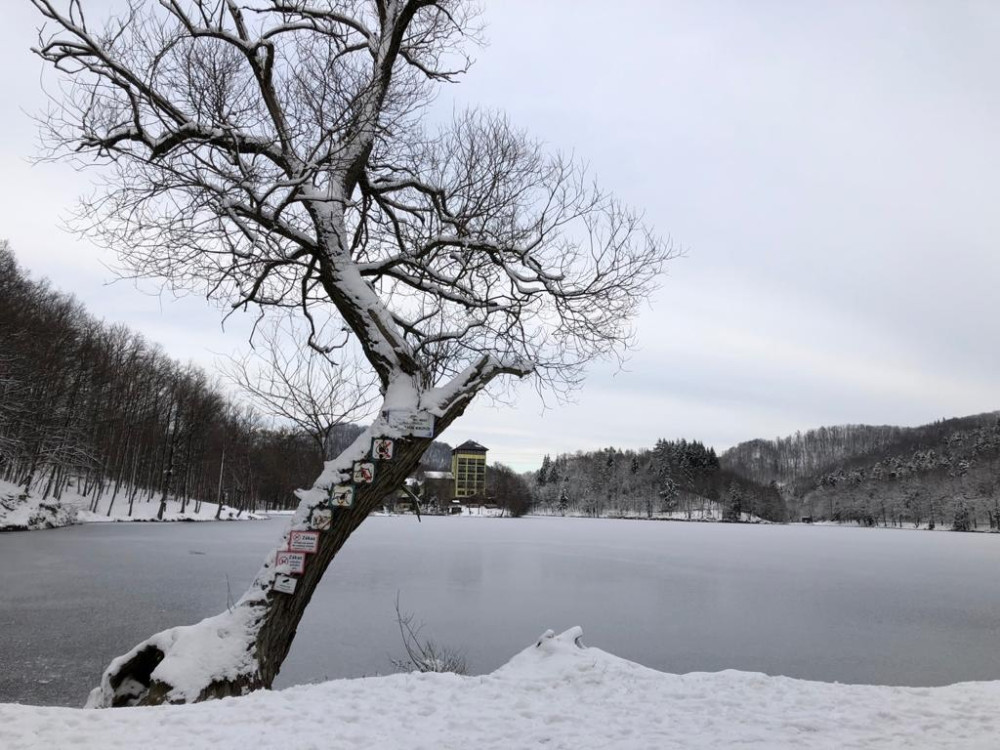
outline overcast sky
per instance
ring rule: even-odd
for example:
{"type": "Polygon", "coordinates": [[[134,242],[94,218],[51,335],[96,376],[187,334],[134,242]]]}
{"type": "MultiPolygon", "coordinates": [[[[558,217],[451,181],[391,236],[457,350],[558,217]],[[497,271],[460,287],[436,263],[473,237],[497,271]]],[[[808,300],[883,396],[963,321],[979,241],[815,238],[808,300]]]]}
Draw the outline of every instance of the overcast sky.
{"type": "MultiPolygon", "coordinates": [[[[515,408],[477,405],[443,437],[454,445],[470,437],[491,448],[490,458],[524,469],[537,467],[543,455],[606,447],[649,447],[660,437],[699,439],[721,450],[740,441],[840,423],[914,424],[1000,408],[1000,209],[1000,2],[826,1],[820,2],[507,0],[487,3],[488,43],[465,82],[443,93],[441,106],[476,104],[505,109],[514,121],[553,147],[584,157],[601,183],[646,213],[648,220],[687,254],[671,263],[662,287],[638,321],[639,345],[622,372],[598,363],[573,404],[542,404],[525,388],[515,408]]],[[[213,367],[216,356],[245,346],[246,326],[238,320],[221,330],[219,313],[199,298],[158,297],[125,281],[110,285],[112,258],[60,228],[76,196],[86,191],[89,178],[61,165],[29,166],[37,132],[28,115],[41,108],[40,62],[29,53],[37,23],[27,1],[5,3],[1,40],[0,237],[9,238],[23,266],[81,299],[97,316],[130,324],[178,358],[213,367]]],[[[108,7],[112,0],[83,0],[84,6],[108,7]]]]}

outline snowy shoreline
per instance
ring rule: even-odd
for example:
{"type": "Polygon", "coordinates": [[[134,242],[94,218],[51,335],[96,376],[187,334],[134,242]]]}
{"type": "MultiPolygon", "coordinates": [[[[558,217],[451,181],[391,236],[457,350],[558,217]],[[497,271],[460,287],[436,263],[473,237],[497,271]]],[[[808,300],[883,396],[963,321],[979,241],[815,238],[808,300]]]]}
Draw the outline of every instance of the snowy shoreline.
{"type": "MultiPolygon", "coordinates": [[[[163,519],[156,519],[159,502],[142,502],[133,516],[114,514],[95,513],[82,509],[80,502],[43,501],[32,497],[22,499],[2,493],[3,487],[0,482],[0,533],[46,530],[84,524],[137,523],[215,522],[257,520],[293,516],[293,510],[280,510],[251,513],[224,505],[217,519],[215,503],[202,503],[200,512],[180,512],[181,502],[173,499],[168,500],[163,519]]],[[[702,524],[728,524],[733,522],[709,515],[689,518],[679,513],[666,515],[660,514],[653,517],[616,515],[589,516],[577,514],[527,513],[522,518],[556,518],[615,521],[645,521],[702,524]]],[[[826,521],[806,522],[791,521],[785,524],[755,518],[738,522],[743,525],[773,525],[851,528],[866,528],[855,523],[826,521]]],[[[953,532],[952,527],[940,524],[933,530],[924,524],[919,527],[905,526],[874,526],[869,528],[899,531],[922,531],[953,532]]],[[[498,512],[467,511],[457,515],[464,518],[511,518],[498,512]]],[[[984,529],[971,529],[961,533],[978,534],[998,534],[998,530],[984,529]]],[[[374,512],[373,517],[392,517],[405,514],[374,512]]],[[[188,501],[187,506],[194,506],[193,501],[188,501]]]]}
{"type": "Polygon", "coordinates": [[[1000,732],[1000,681],[962,683],[934,689],[822,683],[736,671],[678,675],[655,671],[600,650],[579,646],[580,628],[573,628],[556,637],[550,632],[489,675],[467,677],[451,674],[415,673],[333,681],[194,705],[95,710],[0,704],[0,746],[12,750],[75,746],[91,748],[317,748],[552,748],[711,748],[726,747],[795,748],[994,748],[1000,732]]]}
{"type": "Polygon", "coordinates": [[[268,515],[243,511],[224,505],[216,518],[218,507],[215,503],[204,502],[196,505],[193,499],[184,503],[174,498],[168,499],[162,520],[156,518],[160,505],[159,501],[143,501],[134,503],[130,515],[125,514],[129,504],[123,500],[109,512],[90,512],[91,499],[68,491],[61,500],[44,499],[31,495],[26,496],[21,488],[7,482],[0,481],[0,532],[15,532],[51,529],[90,523],[195,522],[257,520],[267,519],[268,515]],[[198,506],[198,513],[192,510],[198,506]]]}

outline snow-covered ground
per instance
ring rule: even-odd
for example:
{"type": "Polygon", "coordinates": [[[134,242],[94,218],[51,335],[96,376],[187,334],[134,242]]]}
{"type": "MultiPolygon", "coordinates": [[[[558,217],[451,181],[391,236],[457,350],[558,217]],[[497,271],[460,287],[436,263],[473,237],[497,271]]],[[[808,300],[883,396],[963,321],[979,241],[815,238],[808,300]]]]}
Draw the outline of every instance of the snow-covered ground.
{"type": "MultiPolygon", "coordinates": [[[[879,523],[872,526],[864,526],[854,521],[841,521],[820,520],[806,522],[796,521],[789,525],[795,525],[824,527],[864,528],[909,531],[931,531],[952,533],[954,529],[951,523],[939,522],[932,528],[927,522],[921,523],[915,526],[911,523],[904,523],[898,526],[890,524],[886,525],[879,523]]],[[[989,528],[988,526],[981,525],[964,533],[1000,533],[998,530],[989,528]]]]}
{"type": "Polygon", "coordinates": [[[461,515],[468,517],[502,517],[505,512],[501,509],[496,507],[476,506],[464,506],[461,510],[461,515]]]}
{"type": "MultiPolygon", "coordinates": [[[[155,520],[159,509],[159,498],[147,501],[145,494],[141,493],[134,503],[129,516],[128,492],[123,489],[111,505],[111,493],[107,491],[100,501],[96,512],[90,512],[91,498],[82,496],[71,489],[64,492],[60,499],[43,499],[33,494],[24,496],[22,487],[0,480],[0,531],[46,529],[81,523],[95,523],[155,520]]],[[[187,501],[185,512],[181,512],[182,502],[171,497],[168,501],[163,521],[215,521],[217,504],[203,502],[196,513],[194,500],[187,501]]],[[[249,520],[266,517],[248,513],[223,505],[220,520],[249,520]]]]}
{"type": "Polygon", "coordinates": [[[597,649],[577,647],[578,627],[557,636],[548,633],[492,674],[474,677],[420,673],[337,681],[188,706],[94,710],[0,704],[0,746],[6,750],[34,748],[212,748],[365,748],[491,749],[682,748],[997,748],[1000,735],[1000,682],[966,683],[937,688],[916,688],[829,684],[734,671],[677,675],[654,671],[597,649]]]}

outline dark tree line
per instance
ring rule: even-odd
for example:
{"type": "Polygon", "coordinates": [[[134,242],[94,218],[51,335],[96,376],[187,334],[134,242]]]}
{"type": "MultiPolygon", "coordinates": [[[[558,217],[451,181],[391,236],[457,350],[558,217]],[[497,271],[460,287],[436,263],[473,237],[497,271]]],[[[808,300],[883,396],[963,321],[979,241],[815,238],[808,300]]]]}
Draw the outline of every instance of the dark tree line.
{"type": "Polygon", "coordinates": [[[923,450],[938,449],[955,433],[993,425],[997,420],[997,413],[983,414],[937,421],[931,424],[910,428],[893,426],[845,425],[819,428],[772,440],[759,439],[745,442],[727,450],[721,457],[722,466],[761,482],[790,483],[799,479],[806,480],[847,463],[860,464],[891,456],[923,450]]]}
{"type": "Polygon", "coordinates": [[[89,498],[92,511],[107,513],[142,502],[162,502],[168,497],[179,499],[185,509],[206,500],[218,500],[242,510],[283,507],[292,501],[291,490],[306,483],[321,464],[307,438],[290,430],[265,429],[253,411],[231,403],[206,373],[191,365],[182,365],[129,329],[95,320],[76,300],[26,276],[6,243],[0,243],[0,477],[39,497],[59,499],[69,488],[89,498]]]}
{"type": "Polygon", "coordinates": [[[1000,422],[994,418],[993,424],[955,430],[944,435],[934,446],[880,455],[874,460],[851,460],[811,477],[799,480],[793,487],[804,508],[812,515],[870,526],[946,526],[958,531],[985,529],[1000,531],[1000,422]]]}
{"type": "Polygon", "coordinates": [[[726,451],[721,458],[724,467],[763,483],[774,481],[784,483],[812,474],[847,458],[878,454],[900,438],[902,428],[889,426],[843,425],[832,427],[824,427],[773,440],[757,439],[742,443],[726,451]]]}
{"type": "Polygon", "coordinates": [[[545,457],[542,466],[534,476],[534,502],[540,512],[594,516],[653,518],[666,516],[693,519],[713,517],[733,521],[747,520],[754,517],[781,522],[787,520],[783,501],[774,483],[761,484],[721,467],[714,450],[697,441],[673,441],[659,440],[653,449],[636,451],[609,448],[598,451],[545,457]]]}
{"type": "Polygon", "coordinates": [[[521,517],[530,511],[534,500],[530,485],[526,479],[511,468],[501,463],[494,463],[487,470],[487,494],[489,499],[495,502],[497,506],[512,517],[521,517]]]}
{"type": "Polygon", "coordinates": [[[946,420],[914,428],[855,426],[824,428],[773,441],[750,441],[727,451],[721,459],[724,466],[752,476],[779,480],[801,516],[873,526],[945,526],[960,530],[988,529],[1000,530],[1000,416],[996,412],[946,420]]]}

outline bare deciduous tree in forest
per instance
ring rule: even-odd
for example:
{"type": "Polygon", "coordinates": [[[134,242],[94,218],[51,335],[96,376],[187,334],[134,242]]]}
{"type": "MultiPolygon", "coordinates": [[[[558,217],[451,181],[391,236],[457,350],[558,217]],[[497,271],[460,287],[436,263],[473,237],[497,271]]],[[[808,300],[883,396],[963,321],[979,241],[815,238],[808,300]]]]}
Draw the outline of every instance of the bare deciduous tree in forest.
{"type": "Polygon", "coordinates": [[[341,424],[359,421],[371,415],[374,380],[353,363],[331,362],[321,354],[307,347],[302,347],[294,319],[286,317],[265,326],[256,333],[253,350],[241,357],[231,357],[222,367],[227,378],[244,392],[257,409],[285,424],[292,424],[309,436],[314,443],[321,461],[331,458],[331,442],[335,428],[341,424]]]}
{"type": "MultiPolygon", "coordinates": [[[[95,319],[69,297],[51,288],[47,282],[31,280],[20,268],[8,244],[0,240],[0,481],[20,486],[18,502],[28,501],[28,493],[41,500],[54,499],[46,507],[55,514],[66,491],[88,499],[88,511],[109,516],[125,507],[130,517],[140,493],[147,504],[168,495],[179,501],[182,514],[192,499],[197,513],[202,499],[230,497],[240,511],[293,505],[291,490],[316,473],[321,462],[308,437],[288,428],[264,430],[254,412],[231,405],[211,378],[196,367],[175,362],[122,325],[109,326],[95,319]]],[[[34,524],[45,524],[48,513],[35,517],[34,524]]]]}
{"type": "Polygon", "coordinates": [[[116,249],[134,273],[163,279],[175,288],[198,289],[235,308],[296,310],[308,332],[303,343],[335,360],[350,347],[357,346],[381,386],[380,416],[304,490],[283,544],[328,511],[334,488],[364,478],[354,464],[370,460],[373,438],[395,438],[393,459],[377,461],[372,481],[357,483],[350,507],[338,507],[302,573],[291,579],[279,549],[270,552],[250,588],[231,610],[201,623],[160,632],[111,663],[89,703],[100,706],[192,701],[237,694],[272,684],[315,587],[334,556],[367,515],[414,470],[426,446],[488,388],[531,375],[539,386],[561,390],[580,382],[585,365],[597,357],[620,354],[632,338],[631,319],[654,287],[671,250],[634,213],[594,186],[578,163],[547,153],[499,114],[468,110],[440,129],[430,126],[427,106],[439,84],[456,80],[470,63],[466,46],[478,40],[478,8],[465,0],[164,0],[157,3],[130,2],[127,12],[98,29],[87,21],[84,0],[31,0],[47,21],[36,52],[72,83],[43,119],[53,154],[104,168],[104,189],[80,214],[90,235],[116,249]],[[432,428],[429,434],[400,426],[400,413],[432,428]]]}

